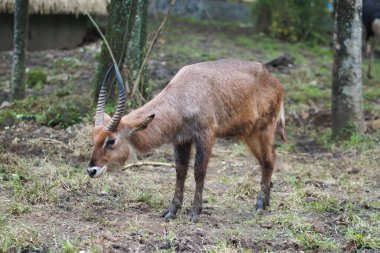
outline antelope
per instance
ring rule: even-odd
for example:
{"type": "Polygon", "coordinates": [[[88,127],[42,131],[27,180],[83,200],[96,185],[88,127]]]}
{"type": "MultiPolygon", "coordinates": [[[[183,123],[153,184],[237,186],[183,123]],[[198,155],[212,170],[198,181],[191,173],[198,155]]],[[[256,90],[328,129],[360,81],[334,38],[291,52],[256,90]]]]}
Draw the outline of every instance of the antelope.
{"type": "Polygon", "coordinates": [[[217,137],[239,137],[248,147],[260,164],[262,173],[261,178],[261,189],[257,197],[256,210],[264,210],[269,204],[272,172],[275,164],[275,132],[279,133],[281,138],[285,140],[285,123],[283,103],[284,97],[284,90],[280,83],[259,63],[234,59],[226,59],[216,61],[204,62],[186,66],[180,69],[165,88],[157,95],[143,106],[124,115],[126,97],[123,82],[117,67],[113,66],[118,84],[119,98],[117,109],[112,118],[104,113],[105,99],[105,84],[112,66],[104,78],[98,101],[93,132],[94,149],[87,171],[90,177],[95,178],[101,175],[108,169],[121,167],[133,153],[144,153],[165,143],[172,143],[174,147],[176,176],[176,184],[173,198],[168,208],[162,215],[166,220],[175,219],[177,211],[182,207],[184,193],[184,185],[187,174],[192,145],[194,144],[195,150],[194,176],[196,185],[190,219],[193,223],[197,222],[202,209],[202,197],[208,163],[211,155],[213,145],[217,137]]]}
{"type": "Polygon", "coordinates": [[[380,1],[376,0],[363,0],[362,16],[362,20],[365,30],[365,35],[366,55],[369,59],[368,67],[367,72],[367,77],[372,78],[371,72],[371,68],[373,59],[373,52],[376,44],[375,42],[380,39],[380,1]]]}

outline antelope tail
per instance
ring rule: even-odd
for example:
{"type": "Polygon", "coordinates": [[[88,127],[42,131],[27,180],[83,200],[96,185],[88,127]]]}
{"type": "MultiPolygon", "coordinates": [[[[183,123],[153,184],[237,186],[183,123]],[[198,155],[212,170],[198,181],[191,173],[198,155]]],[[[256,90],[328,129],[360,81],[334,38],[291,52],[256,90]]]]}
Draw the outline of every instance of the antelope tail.
{"type": "Polygon", "coordinates": [[[277,131],[279,134],[282,140],[285,141],[287,140],[285,132],[285,114],[283,101],[282,101],[280,109],[279,117],[278,118],[277,131]]]}

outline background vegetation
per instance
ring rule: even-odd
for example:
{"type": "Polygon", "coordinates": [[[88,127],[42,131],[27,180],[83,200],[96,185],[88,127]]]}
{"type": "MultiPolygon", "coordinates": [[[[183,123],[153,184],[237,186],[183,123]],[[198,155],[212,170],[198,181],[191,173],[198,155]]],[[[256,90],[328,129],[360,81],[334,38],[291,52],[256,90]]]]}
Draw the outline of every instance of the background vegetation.
{"type": "Polygon", "coordinates": [[[328,8],[331,4],[331,0],[308,0],[310,1],[296,0],[279,1],[273,0],[257,0],[253,5],[253,10],[254,24],[257,31],[271,34],[274,37],[292,42],[301,41],[307,41],[313,43],[326,43],[331,40],[332,28],[332,10],[328,8]]]}

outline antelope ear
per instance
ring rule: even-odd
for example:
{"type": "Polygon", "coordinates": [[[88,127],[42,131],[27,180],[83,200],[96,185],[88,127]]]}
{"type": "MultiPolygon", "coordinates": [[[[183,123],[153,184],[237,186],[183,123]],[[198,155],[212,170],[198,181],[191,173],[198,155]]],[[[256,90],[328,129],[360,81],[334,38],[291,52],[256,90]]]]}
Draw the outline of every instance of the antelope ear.
{"type": "Polygon", "coordinates": [[[130,136],[135,132],[141,130],[146,129],[150,122],[154,119],[155,115],[156,114],[153,114],[149,116],[148,117],[141,121],[136,122],[130,126],[130,130],[128,134],[128,136],[130,136]]]}
{"type": "Polygon", "coordinates": [[[147,127],[152,120],[154,119],[155,115],[156,114],[153,114],[149,116],[142,121],[138,127],[138,130],[141,130],[147,128],[147,127]]]}

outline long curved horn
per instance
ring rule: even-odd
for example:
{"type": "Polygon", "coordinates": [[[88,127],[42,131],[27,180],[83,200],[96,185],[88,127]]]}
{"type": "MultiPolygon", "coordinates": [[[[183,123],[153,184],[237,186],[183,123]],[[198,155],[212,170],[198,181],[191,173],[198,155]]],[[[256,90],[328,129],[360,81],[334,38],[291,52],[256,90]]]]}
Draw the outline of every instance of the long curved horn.
{"type": "Polygon", "coordinates": [[[117,66],[113,65],[114,66],[115,74],[117,80],[118,86],[118,90],[119,96],[117,109],[114,115],[113,116],[111,121],[107,127],[106,131],[115,131],[120,122],[121,119],[124,114],[126,101],[125,89],[123,81],[121,75],[117,66]]]}
{"type": "Polygon", "coordinates": [[[101,89],[99,93],[98,101],[97,106],[95,118],[95,126],[104,125],[104,112],[106,96],[106,85],[110,74],[113,68],[113,66],[112,64],[106,73],[105,77],[102,82],[101,89]]]}

